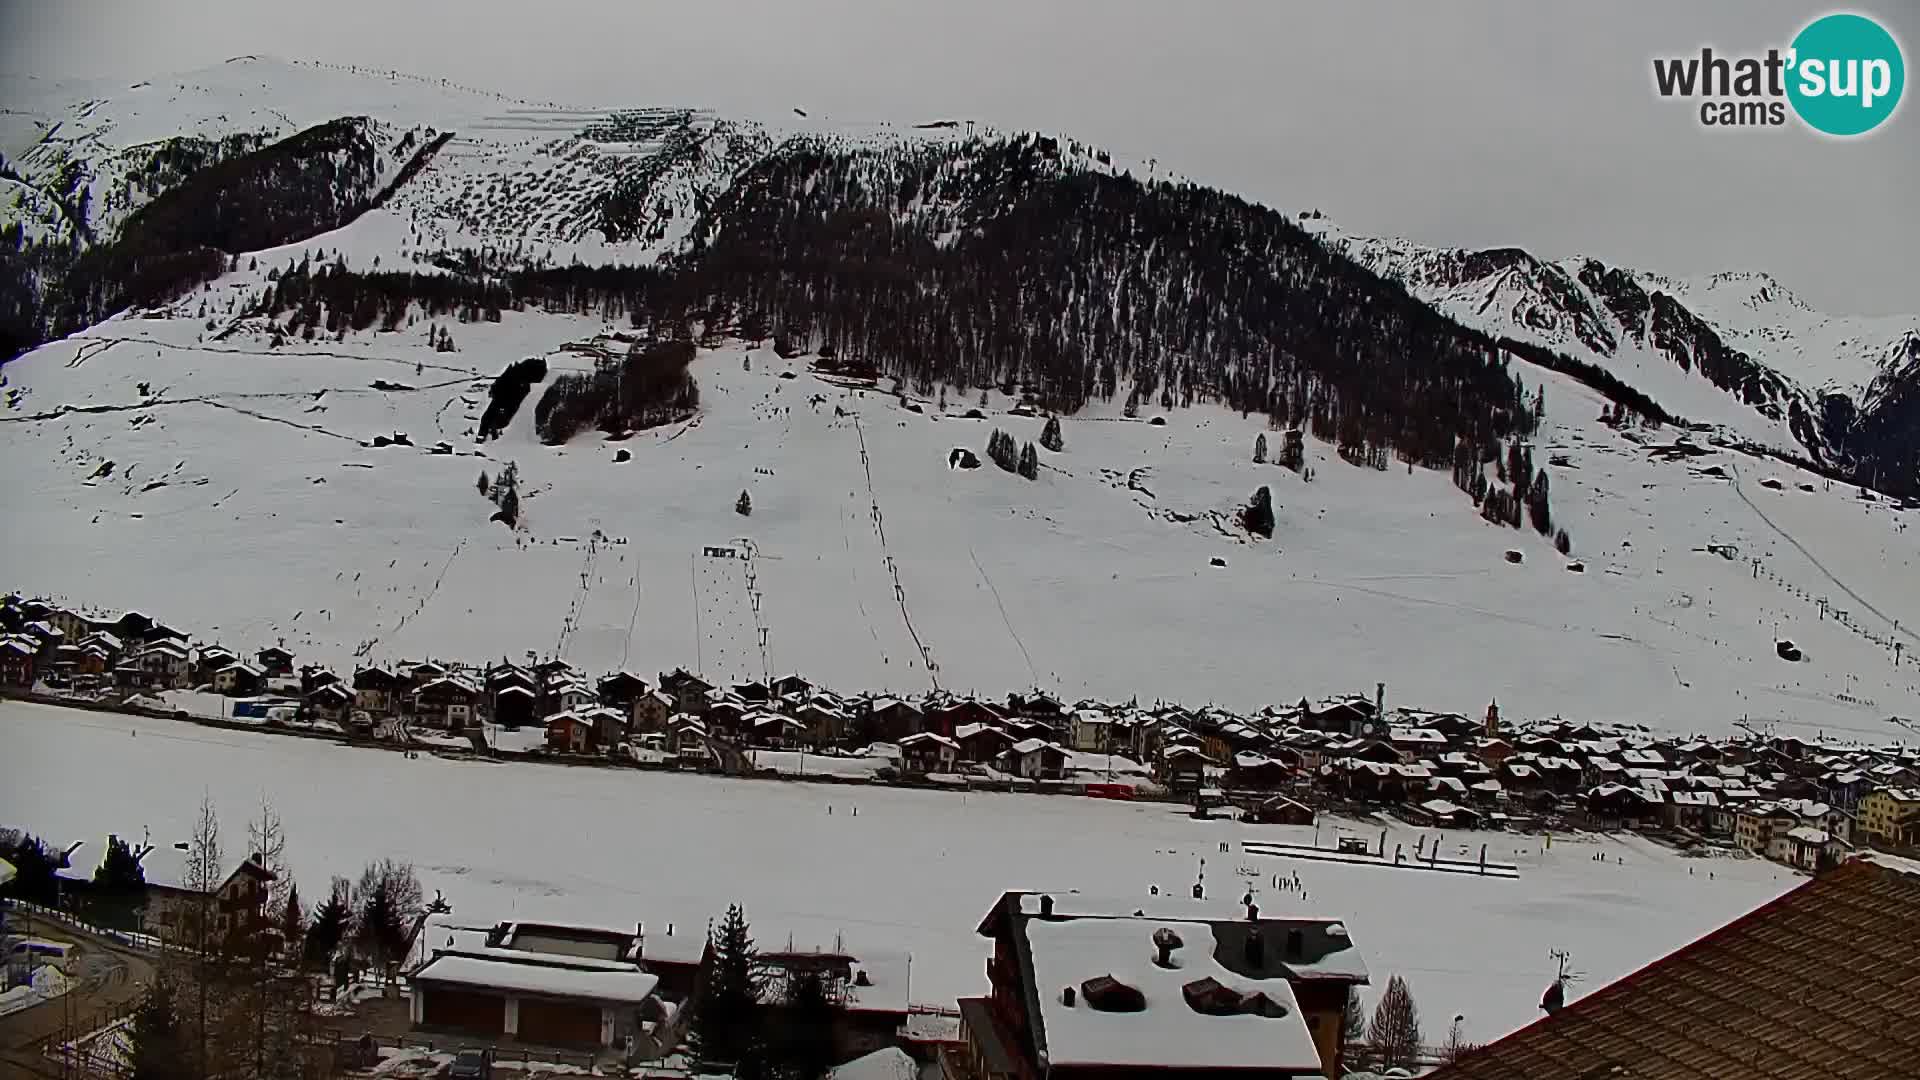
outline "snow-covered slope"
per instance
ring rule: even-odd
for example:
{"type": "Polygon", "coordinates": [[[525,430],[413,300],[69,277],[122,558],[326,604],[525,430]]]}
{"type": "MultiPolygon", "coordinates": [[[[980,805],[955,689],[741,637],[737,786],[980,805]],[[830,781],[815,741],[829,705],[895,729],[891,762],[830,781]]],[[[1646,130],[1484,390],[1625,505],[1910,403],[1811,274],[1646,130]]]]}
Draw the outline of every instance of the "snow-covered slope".
{"type": "MultiPolygon", "coordinates": [[[[737,344],[704,351],[693,367],[704,405],[696,420],[610,445],[590,433],[559,449],[534,439],[531,398],[499,442],[472,441],[489,380],[516,359],[543,355],[555,372],[590,367],[590,354],[562,349],[611,329],[588,317],[510,313],[502,321],[449,324],[457,352],[429,347],[429,321],[280,346],[243,312],[289,260],[430,271],[459,251],[505,266],[653,261],[682,251],[695,218],[770,147],[950,141],[957,131],[843,130],[810,118],[731,122],[687,109],[583,109],[515,102],[440,83],[247,58],[190,76],[52,101],[27,145],[105,148],[107,159],[170,132],[288,134],[330,117],[368,115],[381,132],[454,135],[383,203],[341,229],[238,260],[230,273],[164,311],[116,318],[8,363],[0,432],[8,513],[0,586],[151,612],[236,646],[284,637],[307,658],[340,664],[429,654],[477,660],[555,651],[590,668],[697,666],[713,677],[795,669],[843,688],[1005,690],[1038,683],[1066,692],[1251,706],[1386,682],[1395,700],[1477,713],[1493,697],[1514,715],[1559,713],[1713,732],[1751,721],[1887,738],[1889,716],[1915,713],[1914,664],[1894,661],[1920,597],[1905,519],[1884,501],[1865,502],[1810,475],[1706,445],[1699,456],[1653,455],[1675,433],[1611,428],[1596,421],[1607,401],[1568,377],[1526,370],[1548,404],[1535,452],[1584,571],[1573,573],[1542,536],[1485,524],[1442,473],[1356,467],[1309,437],[1314,480],[1249,459],[1263,420],[1202,406],[1129,421],[1100,404],[1066,421],[1066,451],[1045,454],[1039,480],[948,467],[952,448],[982,451],[993,426],[1033,440],[1041,426],[996,389],[976,421],[977,389],[929,395],[916,411],[737,344]],[[520,471],[524,521],[509,532],[474,483],[512,460],[520,471]],[[1272,487],[1278,525],[1272,542],[1250,542],[1232,520],[1260,485],[1272,487]],[[1798,642],[1808,662],[1777,660],[1775,637],[1798,642]],[[368,446],[399,431],[413,446],[368,446]],[[744,488],[753,516],[733,512],[744,488]]],[[[1791,406],[1808,400],[1799,383],[1761,371],[1750,403],[1673,361],[1654,321],[1621,317],[1620,276],[1646,294],[1654,279],[1541,262],[1524,253],[1433,253],[1330,237],[1456,318],[1594,359],[1677,414],[1765,444],[1793,446],[1791,406]]],[[[1802,310],[1774,290],[1666,283],[1671,296],[1757,317],[1802,310]]],[[[1086,168],[1127,167],[1074,145],[1086,168]]]]}
{"type": "Polygon", "coordinates": [[[1467,325],[1543,345],[1603,367],[1649,395],[1671,412],[1783,450],[1811,455],[1817,461],[1844,461],[1871,453],[1872,446],[1851,446],[1827,417],[1827,397],[1843,397],[1868,414],[1898,386],[1909,386],[1911,356],[1920,356],[1920,315],[1836,316],[1814,310],[1765,272],[1730,272],[1681,278],[1611,266],[1583,256],[1551,261],[1515,248],[1476,250],[1430,248],[1399,239],[1354,236],[1323,217],[1301,222],[1362,265],[1401,282],[1414,294],[1467,325]]]}
{"type": "MultiPolygon", "coordinates": [[[[190,320],[115,320],[8,365],[19,404],[0,419],[10,517],[0,585],[150,611],[236,646],[284,637],[306,658],[337,663],[428,655],[481,659],[556,652],[591,669],[701,667],[711,678],[795,669],[843,688],[1005,690],[1039,683],[1068,693],[1250,706],[1385,682],[1398,701],[1474,712],[1496,697],[1512,716],[1556,714],[1722,732],[1744,718],[1803,730],[1894,737],[1886,716],[1916,713],[1915,669],[1877,641],[1904,640],[1920,597],[1906,515],[1796,472],[1723,450],[1665,461],[1648,452],[1672,433],[1617,432],[1594,421],[1605,402],[1574,382],[1552,379],[1537,454],[1585,572],[1571,572],[1542,536],[1485,524],[1442,473],[1356,467],[1309,439],[1314,480],[1249,460],[1260,422],[1206,407],[1171,410],[1162,427],[1098,411],[1065,421],[1066,450],[1045,455],[1039,481],[947,465],[951,448],[982,450],[992,427],[1036,439],[1041,420],[1004,414],[1010,402],[993,392],[985,421],[961,417],[977,398],[903,408],[893,396],[840,387],[767,352],[732,346],[701,354],[693,369],[704,402],[697,420],[614,443],[590,433],[561,448],[540,445],[525,406],[502,439],[475,451],[470,440],[490,376],[524,355],[544,355],[555,372],[589,365],[561,347],[602,329],[580,317],[508,314],[502,323],[454,325],[457,353],[427,348],[428,327],[274,349],[245,332],[214,344],[190,320]],[[513,461],[521,475],[522,529],[495,524],[475,481],[513,461]],[[1234,510],[1260,484],[1274,489],[1275,540],[1252,543],[1231,523],[1234,510]],[[1773,655],[1776,636],[1797,641],[1810,659],[1791,665],[1773,655]],[[1852,628],[1820,613],[1819,597],[1851,612],[1852,628]],[[414,446],[366,446],[398,431],[414,446]],[[740,491],[752,493],[752,516],[734,512],[740,491]],[[752,558],[710,558],[717,546],[752,558]]],[[[207,302],[254,287],[235,279],[214,285],[207,302]]]]}

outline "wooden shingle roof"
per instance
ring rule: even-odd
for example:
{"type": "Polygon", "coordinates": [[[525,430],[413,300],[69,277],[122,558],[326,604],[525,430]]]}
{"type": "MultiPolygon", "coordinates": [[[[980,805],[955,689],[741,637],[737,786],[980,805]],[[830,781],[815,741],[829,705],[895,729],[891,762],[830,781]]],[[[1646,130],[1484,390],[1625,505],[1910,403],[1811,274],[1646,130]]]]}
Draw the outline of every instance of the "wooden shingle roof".
{"type": "Polygon", "coordinates": [[[1433,1074],[1430,1080],[1882,1080],[1920,1076],[1920,1026],[1913,1013],[1920,996],[1920,876],[1855,860],[1792,891],[1668,956],[1433,1074]]]}

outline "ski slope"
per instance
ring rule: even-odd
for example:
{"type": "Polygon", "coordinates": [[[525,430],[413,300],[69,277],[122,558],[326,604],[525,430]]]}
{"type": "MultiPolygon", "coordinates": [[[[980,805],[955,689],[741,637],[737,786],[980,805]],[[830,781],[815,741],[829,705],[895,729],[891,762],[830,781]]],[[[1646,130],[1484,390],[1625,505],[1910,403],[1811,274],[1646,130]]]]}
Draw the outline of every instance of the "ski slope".
{"type": "MultiPolygon", "coordinates": [[[[1342,917],[1368,964],[1376,996],[1392,973],[1404,975],[1435,1027],[1462,1013],[1467,1035],[1483,1042],[1529,1022],[1556,967],[1550,949],[1570,950],[1583,995],[1770,899],[1801,879],[1763,860],[1687,859],[1635,838],[1539,838],[1492,834],[1445,834],[1444,853],[1519,864],[1519,881],[1263,857],[1241,852],[1241,840],[1313,842],[1314,829],[1194,821],[1175,805],[1040,796],[852,788],[640,772],[418,758],[286,737],[18,703],[0,703],[0,821],[67,842],[144,834],[160,845],[186,839],[203,793],[214,802],[230,846],[266,798],[287,827],[288,857],[304,896],[319,895],[331,875],[355,876],[365,862],[387,856],[414,862],[429,896],[439,890],[465,926],[517,918],[663,931],[697,935],[731,903],[741,903],[762,945],[843,945],[861,958],[907,952],[908,1000],[951,1007],[956,996],[984,993],[983,961],[990,949],[973,929],[1005,888],[1086,893],[1084,906],[1235,918],[1249,888],[1263,911],[1342,917]],[[1188,900],[1204,859],[1206,902],[1188,900]],[[1303,889],[1275,889],[1273,878],[1297,873],[1303,889]]],[[[1377,841],[1378,827],[1322,822],[1323,847],[1340,828],[1377,841]]],[[[1429,834],[1396,825],[1387,842],[1411,850],[1429,834]]]]}
{"type": "MultiPolygon", "coordinates": [[[[1309,438],[1313,482],[1250,458],[1262,422],[1202,405],[1129,421],[1101,408],[1065,421],[1065,452],[1043,452],[1040,480],[947,465],[953,447],[982,451],[993,426],[1037,441],[1042,419],[1011,415],[997,391],[976,421],[977,390],[905,408],[890,394],[846,388],[745,345],[703,352],[692,369],[703,399],[697,419],[614,444],[589,431],[562,448],[538,444],[529,400],[502,439],[476,448],[471,437],[491,376],[522,356],[544,355],[555,372],[588,363],[562,347],[603,329],[581,317],[509,313],[501,324],[452,325],[458,352],[429,349],[428,326],[274,348],[248,331],[212,343],[191,319],[116,319],[7,365],[15,405],[0,414],[8,515],[0,585],[88,606],[142,609],[234,648],[283,640],[305,660],[329,663],[560,655],[590,670],[701,668],[710,679],[798,672],[844,690],[1005,692],[1038,684],[1066,695],[1252,707],[1387,683],[1391,702],[1478,714],[1493,699],[1512,717],[1555,715],[1721,734],[1741,723],[1872,740],[1912,735],[1887,719],[1916,715],[1915,664],[1901,652],[1920,601],[1908,515],[1774,463],[1721,451],[1670,462],[1652,454],[1673,432],[1617,432],[1596,422],[1604,403],[1580,386],[1546,374],[1548,414],[1534,452],[1585,572],[1572,573],[1543,536],[1485,524],[1443,473],[1354,467],[1309,438]],[[475,481],[513,461],[521,475],[522,527],[495,524],[475,481]],[[1254,542],[1232,524],[1235,510],[1261,484],[1274,491],[1275,539],[1254,542]],[[1774,655],[1776,638],[1796,641],[1808,660],[1792,665],[1774,655]],[[412,446],[367,446],[399,431],[412,446]]],[[[243,270],[178,305],[185,312],[257,286],[243,270]]]]}

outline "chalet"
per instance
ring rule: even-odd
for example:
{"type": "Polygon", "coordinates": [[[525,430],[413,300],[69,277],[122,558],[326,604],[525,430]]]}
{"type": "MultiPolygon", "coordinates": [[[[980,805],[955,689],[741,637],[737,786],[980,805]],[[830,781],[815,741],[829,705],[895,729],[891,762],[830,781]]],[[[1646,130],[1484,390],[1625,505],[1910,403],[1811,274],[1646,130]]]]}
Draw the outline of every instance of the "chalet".
{"type": "Polygon", "coordinates": [[[416,690],[449,674],[448,668],[428,660],[406,667],[403,671],[409,690],[416,690]]]}
{"type": "Polygon", "coordinates": [[[635,699],[632,706],[631,719],[633,731],[647,733],[665,732],[669,716],[674,712],[675,703],[672,696],[661,690],[650,690],[635,699]]]}
{"type": "Polygon", "coordinates": [[[150,847],[140,853],[139,860],[146,886],[142,925],[145,932],[173,942],[197,941],[203,929],[211,941],[231,941],[235,936],[257,933],[268,924],[267,899],[275,875],[254,856],[220,867],[198,867],[186,842],[167,847],[150,847]]]}
{"type": "Polygon", "coordinates": [[[955,728],[954,737],[960,748],[960,756],[962,760],[975,763],[990,763],[1000,758],[1016,741],[1004,731],[987,723],[968,723],[955,728]]]}
{"type": "Polygon", "coordinates": [[[808,680],[797,674],[788,674],[775,679],[771,684],[771,690],[774,696],[783,698],[796,695],[806,698],[813,693],[814,687],[808,680]]]}
{"type": "Polygon", "coordinates": [[[1062,704],[1050,695],[1037,691],[1031,694],[1008,694],[1008,714],[1030,719],[1036,719],[1052,724],[1061,717],[1063,710],[1062,704]]]}
{"type": "Polygon", "coordinates": [[[1255,804],[1242,819],[1250,823],[1263,824],[1305,826],[1314,825],[1316,818],[1315,811],[1309,806],[1283,795],[1274,795],[1255,804]]]}
{"type": "Polygon", "coordinates": [[[676,713],[669,719],[666,730],[665,748],[669,754],[705,757],[708,753],[708,727],[701,720],[683,713],[676,713]]]}
{"type": "Polygon", "coordinates": [[[149,645],[140,653],[137,664],[147,685],[160,689],[175,689],[185,687],[188,683],[190,668],[187,648],[175,640],[167,639],[149,645]]]}
{"type": "Polygon", "coordinates": [[[534,664],[533,672],[538,683],[542,685],[550,685],[559,680],[576,681],[582,678],[580,670],[572,663],[564,659],[556,657],[534,664]]]}
{"type": "Polygon", "coordinates": [[[808,701],[794,711],[794,718],[804,727],[806,740],[814,746],[824,746],[840,742],[846,737],[848,730],[848,719],[844,712],[808,701]]]}
{"type": "Polygon", "coordinates": [[[84,614],[69,608],[55,608],[43,616],[44,621],[60,631],[67,641],[76,641],[92,632],[93,624],[84,614]]]}
{"type": "Polygon", "coordinates": [[[292,676],[294,668],[294,655],[286,649],[276,646],[269,646],[258,651],[256,655],[256,664],[263,673],[269,676],[292,676]]]}
{"type": "Polygon", "coordinates": [[[1256,753],[1243,751],[1234,755],[1225,780],[1225,787],[1235,790],[1273,790],[1290,784],[1296,776],[1295,769],[1284,760],[1256,753]]]}
{"type": "Polygon", "coordinates": [[[1188,747],[1171,747],[1162,758],[1162,772],[1167,788],[1176,795],[1190,794],[1204,784],[1204,771],[1218,763],[1203,752],[1188,747]]]}
{"type": "Polygon", "coordinates": [[[143,643],[151,644],[166,641],[176,642],[184,646],[187,638],[184,632],[162,623],[154,622],[146,630],[142,636],[143,643]]]}
{"type": "Polygon", "coordinates": [[[1090,709],[1074,709],[1068,716],[1068,730],[1072,749],[1083,752],[1107,752],[1112,748],[1111,735],[1112,718],[1106,713],[1090,709]]]}
{"type": "Polygon", "coordinates": [[[382,667],[374,666],[356,670],[352,680],[356,708],[374,716],[385,716],[395,711],[399,696],[406,687],[406,679],[382,667]]]}
{"type": "Polygon", "coordinates": [[[966,698],[947,701],[926,711],[927,728],[949,737],[958,738],[960,729],[972,725],[1000,725],[1005,718],[1001,710],[972,698],[966,698]]]}
{"type": "Polygon", "coordinates": [[[126,648],[120,637],[106,630],[96,630],[81,637],[77,642],[80,647],[98,646],[106,652],[110,660],[117,660],[126,648]]]}
{"type": "Polygon", "coordinates": [[[1029,738],[1017,742],[1005,751],[1005,771],[1020,778],[1042,780],[1059,780],[1063,774],[1068,760],[1068,753],[1056,744],[1037,738],[1029,738]]]}
{"type": "Polygon", "coordinates": [[[713,732],[737,735],[745,731],[745,720],[747,709],[743,703],[727,698],[723,698],[709,702],[699,714],[713,732]]]}
{"type": "Polygon", "coordinates": [[[920,732],[899,740],[903,772],[909,775],[924,775],[934,773],[950,773],[954,771],[959,752],[959,744],[948,737],[930,732],[920,732]]]}
{"type": "Polygon", "coordinates": [[[772,700],[774,695],[767,683],[757,680],[750,680],[734,683],[731,688],[734,694],[742,701],[750,705],[766,705],[772,700]]]}
{"type": "Polygon", "coordinates": [[[867,736],[876,741],[899,743],[909,736],[921,732],[924,728],[924,717],[921,709],[913,703],[889,697],[882,697],[871,702],[867,720],[867,736]]]}
{"type": "Polygon", "coordinates": [[[340,682],[339,676],[332,670],[323,666],[314,664],[300,665],[298,674],[300,691],[303,695],[309,693],[320,686],[340,682]]]}
{"type": "Polygon", "coordinates": [[[1375,707],[1372,701],[1356,696],[1324,702],[1318,708],[1308,707],[1303,711],[1303,725],[1319,730],[1355,736],[1370,734],[1375,722],[1375,707]]]}
{"type": "Polygon", "coordinates": [[[549,684],[544,696],[544,707],[549,709],[585,711],[598,705],[599,697],[582,682],[563,677],[549,684]]]}
{"type": "Polygon", "coordinates": [[[635,935],[622,931],[528,923],[508,923],[486,930],[434,927],[432,956],[410,973],[410,1022],[415,1028],[489,1040],[502,1038],[535,1045],[593,1048],[631,1047],[633,1058],[656,1058],[677,1041],[684,1026],[685,1010],[663,1008],[657,992],[661,980],[631,957],[639,944],[635,935]]]}
{"type": "Polygon", "coordinates": [[[1343,1076],[1342,1015],[1353,989],[1368,982],[1368,972],[1344,923],[1333,919],[1264,919],[1249,905],[1246,918],[1218,918],[1219,906],[1164,897],[1097,910],[1066,907],[1081,900],[1007,892],[983,921],[978,932],[993,941],[988,996],[960,999],[964,1071],[983,1080],[1079,1080],[1150,1076],[1175,1080],[1343,1076]]]}
{"type": "Polygon", "coordinates": [[[17,636],[0,637],[0,684],[21,687],[29,687],[34,683],[38,650],[30,640],[17,636]]]}
{"type": "Polygon", "coordinates": [[[1402,762],[1411,762],[1439,754],[1447,748],[1448,740],[1444,733],[1434,728],[1394,726],[1389,729],[1388,741],[1402,762]]]}
{"type": "Polygon", "coordinates": [[[629,714],[623,710],[602,706],[594,706],[582,711],[581,715],[593,725],[595,743],[599,748],[614,748],[629,737],[629,714]]]}
{"type": "Polygon", "coordinates": [[[1787,856],[1784,862],[1809,873],[1833,868],[1845,856],[1846,848],[1828,832],[1817,827],[1802,825],[1789,830],[1786,835],[1787,856]]]}
{"type": "Polygon", "coordinates": [[[1889,788],[1871,792],[1860,801],[1860,828],[1874,841],[1895,846],[1920,846],[1920,789],[1904,788],[1889,788]]]}
{"type": "Polygon", "coordinates": [[[305,696],[306,710],[311,718],[342,724],[346,722],[355,700],[355,694],[336,681],[319,685],[305,696]]]}
{"type": "Polygon", "coordinates": [[[412,714],[419,723],[451,731],[459,731],[482,722],[484,695],[478,686],[461,676],[442,676],[420,686],[411,695],[412,714]]]}
{"type": "Polygon", "coordinates": [[[1663,822],[1667,827],[1707,835],[1713,832],[1719,801],[1717,792],[1678,790],[1670,792],[1663,807],[1663,822]]]}
{"type": "Polygon", "coordinates": [[[124,641],[129,643],[144,642],[146,633],[155,624],[151,618],[137,611],[127,611],[111,622],[110,628],[124,641]]]}
{"type": "Polygon", "coordinates": [[[533,724],[535,716],[535,694],[532,687],[511,682],[494,689],[492,705],[494,722],[505,729],[514,730],[533,724]]]}
{"type": "Polygon", "coordinates": [[[715,687],[697,676],[677,668],[673,673],[661,673],[658,688],[675,698],[677,711],[696,715],[703,714],[708,703],[705,695],[715,687]]]}
{"type": "Polygon", "coordinates": [[[1584,801],[1587,814],[1594,820],[1612,826],[1631,826],[1639,823],[1658,820],[1662,817],[1664,798],[1645,789],[1615,784],[1607,784],[1596,788],[1587,794],[1584,801]]]}
{"type": "Polygon", "coordinates": [[[801,721],[775,712],[762,710],[747,714],[743,721],[751,732],[753,742],[757,745],[779,749],[800,744],[808,738],[808,729],[801,721]]]}
{"type": "Polygon", "coordinates": [[[1920,925],[1920,877],[1861,860],[1845,863],[1636,971],[1428,1075],[1430,1080],[1507,1080],[1518,1077],[1696,1080],[1704,1076],[1896,1077],[1912,1075],[1911,1064],[1920,1060],[1920,1025],[1895,1020],[1910,1010],[1912,987],[1920,982],[1920,951],[1911,946],[1914,925],[1920,925]],[[1810,1003],[1819,1003],[1819,1023],[1808,1023],[1810,1003]]]}
{"type": "Polygon", "coordinates": [[[245,696],[259,693],[264,685],[264,675],[260,668],[244,663],[234,663],[215,671],[212,682],[215,692],[232,696],[245,696]]]}
{"type": "Polygon", "coordinates": [[[544,721],[547,733],[547,747],[555,753],[586,754],[598,748],[594,722],[573,711],[564,711],[547,716],[544,721]]]}
{"type": "Polygon", "coordinates": [[[536,690],[539,682],[528,668],[503,659],[502,661],[485,668],[484,681],[487,688],[493,690],[509,685],[519,685],[536,690]]]}
{"type": "Polygon", "coordinates": [[[1422,802],[1411,808],[1411,815],[1417,822],[1437,828],[1466,830],[1477,828],[1480,823],[1481,815],[1473,810],[1459,805],[1449,799],[1433,798],[1422,802]]]}
{"type": "Polygon", "coordinates": [[[109,672],[113,666],[115,654],[104,645],[98,642],[87,642],[76,649],[74,672],[76,676],[97,676],[109,672]]]}
{"type": "Polygon", "coordinates": [[[636,701],[651,689],[645,680],[630,672],[620,671],[605,676],[598,680],[596,688],[599,703],[607,707],[619,709],[630,714],[636,701]]]}

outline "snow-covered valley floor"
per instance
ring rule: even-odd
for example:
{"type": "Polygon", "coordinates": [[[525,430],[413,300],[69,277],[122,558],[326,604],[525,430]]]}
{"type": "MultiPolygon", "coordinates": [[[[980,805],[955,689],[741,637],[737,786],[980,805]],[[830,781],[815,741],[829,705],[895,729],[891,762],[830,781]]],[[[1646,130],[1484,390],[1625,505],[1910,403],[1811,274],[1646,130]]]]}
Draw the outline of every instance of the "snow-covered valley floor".
{"type": "MultiPolygon", "coordinates": [[[[268,798],[287,824],[290,858],[304,896],[320,894],[330,874],[354,875],[366,860],[389,856],[415,862],[427,891],[441,890],[463,924],[515,917],[661,929],[669,920],[696,934],[731,902],[742,902],[762,943],[831,944],[839,934],[854,952],[910,952],[912,1001],[939,1004],[984,989],[985,942],[972,931],[1002,889],[1076,890],[1120,904],[1146,904],[1150,885],[1184,898],[1204,857],[1210,909],[1224,915],[1251,884],[1264,912],[1344,916],[1380,985],[1395,971],[1405,976],[1438,1029],[1460,1013],[1472,1038],[1486,1040],[1528,1022],[1555,968],[1550,949],[1570,949],[1585,994],[1794,886],[1795,874],[1760,860],[1686,859],[1637,838],[1534,838],[1491,833],[1447,835],[1443,852],[1489,843],[1489,858],[1519,864],[1518,882],[1242,855],[1241,839],[1311,841],[1316,830],[1192,821],[1173,805],[1003,794],[975,795],[422,758],[253,733],[11,702],[0,704],[0,821],[66,842],[115,834],[184,841],[202,793],[215,801],[229,848],[244,844],[244,819],[268,798]],[[1298,870],[1306,895],[1268,888],[1271,876],[1298,870]]],[[[1397,827],[1389,842],[1414,846],[1421,832],[1397,827]]],[[[1372,840],[1378,828],[1348,825],[1372,840]]],[[[1339,825],[1322,824],[1323,844],[1339,825]]]]}

